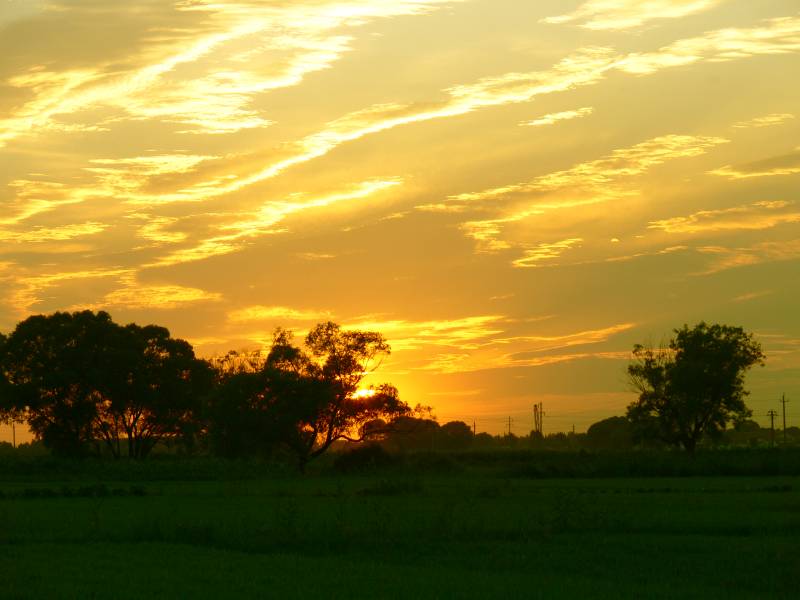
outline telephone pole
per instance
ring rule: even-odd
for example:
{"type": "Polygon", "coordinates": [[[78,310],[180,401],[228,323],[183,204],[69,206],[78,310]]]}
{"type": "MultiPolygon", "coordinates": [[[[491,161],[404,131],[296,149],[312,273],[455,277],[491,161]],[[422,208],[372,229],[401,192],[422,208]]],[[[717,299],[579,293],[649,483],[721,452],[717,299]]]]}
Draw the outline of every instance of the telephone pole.
{"type": "Polygon", "coordinates": [[[785,394],[782,394],[782,397],[780,401],[782,404],[783,431],[783,442],[786,446],[786,403],[789,401],[785,399],[785,394]]]}
{"type": "Polygon", "coordinates": [[[508,418],[508,433],[509,439],[511,436],[511,424],[512,420],[510,416],[508,418]]]}
{"type": "Polygon", "coordinates": [[[778,415],[777,411],[770,409],[767,414],[768,417],[770,417],[770,426],[771,434],[770,436],[771,444],[774,448],[774,418],[778,415]]]}
{"type": "Polygon", "coordinates": [[[476,435],[476,419],[473,419],[473,437],[477,436],[476,435]]]}
{"type": "Polygon", "coordinates": [[[542,402],[537,403],[539,404],[534,404],[533,410],[534,416],[534,432],[543,437],[543,418],[544,414],[542,402]]]}

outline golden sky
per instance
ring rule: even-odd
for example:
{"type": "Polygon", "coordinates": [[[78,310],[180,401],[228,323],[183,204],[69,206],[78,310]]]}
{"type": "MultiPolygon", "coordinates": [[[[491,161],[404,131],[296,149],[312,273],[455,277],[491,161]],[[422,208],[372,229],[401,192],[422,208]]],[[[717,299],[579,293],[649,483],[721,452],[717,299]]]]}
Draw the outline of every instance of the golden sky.
{"type": "Polygon", "coordinates": [[[762,424],[782,391],[800,403],[800,6],[796,0],[350,0],[0,0],[0,330],[7,332],[29,314],[87,308],[108,310],[117,322],[158,323],[192,342],[200,355],[262,346],[278,324],[302,333],[321,319],[383,332],[394,349],[374,380],[394,382],[407,402],[433,405],[441,421],[477,419],[478,428],[499,433],[510,415],[518,435],[532,429],[532,403],[544,402],[546,430],[584,429],[599,418],[622,413],[632,398],[623,373],[633,343],[666,338],[672,328],[704,320],[742,326],[756,333],[768,355],[768,366],[750,375],[751,405],[762,424]]]}

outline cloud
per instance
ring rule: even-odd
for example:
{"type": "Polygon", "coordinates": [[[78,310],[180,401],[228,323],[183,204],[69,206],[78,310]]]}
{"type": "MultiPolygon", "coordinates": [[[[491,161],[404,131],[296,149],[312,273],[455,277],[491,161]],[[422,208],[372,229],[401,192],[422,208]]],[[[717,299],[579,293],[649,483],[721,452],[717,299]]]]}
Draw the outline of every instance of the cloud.
{"type": "Polygon", "coordinates": [[[542,19],[543,23],[557,24],[568,23],[579,21],[581,27],[594,30],[621,30],[639,27],[652,20],[681,18],[710,9],[721,3],[721,0],[588,0],[571,13],[542,19]]]}
{"type": "Polygon", "coordinates": [[[679,40],[654,52],[632,53],[619,59],[615,65],[616,69],[632,74],[643,75],[651,74],[663,69],[692,64],[702,61],[723,62],[762,55],[786,54],[796,52],[800,49],[800,16],[774,18],[766,21],[763,26],[751,28],[731,28],[709,31],[701,36],[679,40]]]}
{"type": "Polygon", "coordinates": [[[709,172],[710,174],[727,178],[733,180],[737,180],[764,177],[793,175],[800,173],[800,151],[796,151],[787,154],[737,166],[727,165],[709,172]]]}
{"type": "MultiPolygon", "coordinates": [[[[474,193],[467,193],[451,196],[452,200],[463,202],[483,201],[514,194],[560,190],[569,187],[589,187],[596,188],[615,183],[623,179],[640,175],[652,168],[674,159],[700,156],[717,145],[728,143],[727,139],[716,137],[681,135],[674,134],[657,137],[626,148],[617,149],[610,154],[599,159],[578,164],[566,170],[558,171],[537,177],[530,182],[505,186],[474,193]]],[[[545,209],[560,207],[544,205],[545,209]]]]}
{"type": "Polygon", "coordinates": [[[234,216],[236,220],[217,225],[215,234],[191,245],[171,252],[146,266],[166,266],[201,260],[237,251],[250,240],[261,236],[282,233],[287,230],[278,226],[288,217],[304,211],[328,207],[344,202],[362,200],[401,184],[401,180],[397,178],[384,180],[371,180],[354,185],[347,189],[307,199],[298,194],[291,200],[266,202],[257,210],[251,213],[239,213],[224,215],[217,215],[217,219],[234,216]]]}
{"type": "Polygon", "coordinates": [[[82,307],[96,310],[116,308],[131,309],[164,310],[172,310],[200,302],[217,302],[223,300],[222,293],[210,292],[197,288],[168,284],[140,284],[133,276],[125,276],[123,280],[123,286],[107,294],[97,303],[82,307]]]}
{"type": "Polygon", "coordinates": [[[328,319],[332,316],[329,311],[297,309],[281,306],[271,306],[255,305],[235,310],[228,313],[227,318],[229,322],[238,323],[245,323],[257,321],[316,321],[328,319]]]}
{"type": "Polygon", "coordinates": [[[522,126],[539,126],[550,125],[560,121],[573,119],[591,115],[593,111],[593,107],[584,107],[579,109],[548,114],[540,118],[519,123],[522,126]]]}
{"type": "Polygon", "coordinates": [[[513,261],[512,266],[520,268],[531,268],[539,266],[537,263],[550,260],[557,258],[566,251],[579,244],[584,240],[581,238],[572,238],[553,243],[543,243],[538,245],[531,249],[526,249],[523,257],[513,261]]]}
{"type": "Polygon", "coordinates": [[[454,319],[417,321],[397,320],[359,320],[346,324],[346,328],[351,329],[381,331],[390,342],[394,350],[411,350],[429,346],[448,346],[464,350],[476,349],[489,338],[503,332],[502,325],[506,318],[501,315],[478,315],[454,319]]]}
{"type": "Polygon", "coordinates": [[[75,271],[67,271],[27,276],[18,276],[14,278],[12,288],[8,296],[8,303],[16,314],[24,316],[31,312],[31,308],[42,300],[40,296],[42,291],[67,282],[73,283],[78,280],[93,279],[118,278],[132,275],[132,269],[112,268],[98,268],[75,271]]]}
{"type": "MultiPolygon", "coordinates": [[[[129,54],[88,68],[56,70],[38,64],[8,80],[10,87],[25,91],[31,98],[0,121],[0,147],[16,138],[45,131],[88,130],[95,123],[66,125],[60,120],[67,116],[82,116],[91,109],[106,108],[116,112],[105,120],[106,125],[128,120],[149,120],[180,125],[178,132],[216,134],[269,126],[271,122],[252,107],[256,95],[298,84],[309,74],[329,67],[350,49],[351,37],[342,32],[380,18],[423,14],[453,0],[398,0],[394,2],[353,2],[286,3],[242,2],[223,3],[202,1],[180,2],[169,8],[161,7],[150,21],[135,16],[134,10],[100,15],[108,19],[128,18],[136,42],[144,43],[146,50],[135,44],[129,54]]],[[[90,6],[63,4],[57,7],[66,28],[70,22],[97,17],[90,6]]]]}
{"type": "Polygon", "coordinates": [[[564,353],[557,350],[606,342],[618,334],[636,327],[634,323],[622,323],[613,326],[559,335],[529,335],[509,337],[496,337],[476,347],[437,354],[417,367],[418,370],[431,371],[447,374],[464,373],[484,370],[542,366],[557,363],[595,358],[612,359],[630,359],[630,351],[607,351],[564,353]]]}
{"type": "Polygon", "coordinates": [[[303,252],[302,253],[298,253],[295,255],[303,260],[310,261],[327,260],[332,259],[336,257],[336,255],[332,253],[303,252]]]}
{"type": "Polygon", "coordinates": [[[748,128],[761,128],[771,126],[779,125],[795,118],[794,114],[786,113],[775,113],[745,121],[735,123],[732,127],[745,129],[748,128]]]}
{"type": "Polygon", "coordinates": [[[739,295],[733,298],[733,302],[745,302],[756,299],[761,298],[773,294],[775,290],[763,290],[765,291],[752,292],[739,295]]]}
{"type": "MultiPolygon", "coordinates": [[[[506,225],[519,222],[552,211],[613,201],[638,193],[631,180],[668,161],[699,156],[718,145],[728,143],[726,139],[706,136],[668,135],[654,138],[630,147],[618,149],[602,158],[577,164],[571,168],[542,175],[529,182],[509,185],[477,192],[464,193],[450,197],[448,202],[463,210],[474,204],[497,206],[501,214],[492,218],[462,222],[461,229],[478,244],[478,251],[493,251],[510,248],[516,245],[501,237],[506,225]],[[505,207],[509,203],[516,203],[510,208],[505,207]]],[[[526,266],[527,262],[524,257],[517,266],[526,266]]]]}
{"type": "Polygon", "coordinates": [[[744,230],[758,230],[771,228],[780,224],[800,222],[800,213],[794,208],[794,204],[784,201],[763,201],[746,205],[722,209],[699,211],[686,216],[653,221],[647,226],[652,229],[659,229],[671,234],[692,234],[721,231],[744,230]]]}
{"type": "Polygon", "coordinates": [[[704,246],[697,249],[700,253],[707,255],[712,259],[709,268],[697,275],[708,275],[734,268],[782,261],[797,260],[800,256],[800,239],[791,240],[763,242],[745,247],[704,246]]]}
{"type": "Polygon", "coordinates": [[[102,223],[94,221],[89,221],[84,223],[59,226],[55,227],[36,227],[23,231],[0,230],[0,242],[26,243],[26,244],[43,242],[58,241],[63,241],[96,234],[105,230],[108,226],[102,223]]]}

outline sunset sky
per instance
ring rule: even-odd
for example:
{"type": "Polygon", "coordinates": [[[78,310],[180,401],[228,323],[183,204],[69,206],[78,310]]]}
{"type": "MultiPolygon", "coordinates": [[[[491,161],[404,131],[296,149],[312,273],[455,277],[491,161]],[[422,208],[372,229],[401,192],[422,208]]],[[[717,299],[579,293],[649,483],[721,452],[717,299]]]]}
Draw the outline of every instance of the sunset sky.
{"type": "Polygon", "coordinates": [[[800,8],[799,0],[160,0],[0,0],[0,331],[8,333],[29,314],[88,308],[109,311],[116,322],[158,323],[191,342],[200,356],[267,345],[276,325],[303,333],[322,319],[384,333],[394,350],[372,380],[395,383],[406,402],[432,405],[440,421],[477,419],[478,429],[499,433],[511,416],[515,434],[531,431],[533,402],[544,402],[546,432],[584,428],[601,418],[622,413],[634,397],[624,379],[632,344],[666,339],[673,328],[703,320],[743,326],[762,342],[769,360],[747,378],[755,417],[762,425],[784,391],[790,413],[800,414],[800,8]]]}

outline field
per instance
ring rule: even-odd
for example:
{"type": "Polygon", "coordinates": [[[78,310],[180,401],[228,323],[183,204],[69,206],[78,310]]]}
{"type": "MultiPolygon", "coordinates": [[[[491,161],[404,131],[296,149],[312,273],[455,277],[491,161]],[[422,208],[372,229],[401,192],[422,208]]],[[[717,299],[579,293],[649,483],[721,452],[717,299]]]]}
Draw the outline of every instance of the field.
{"type": "Polygon", "coordinates": [[[800,569],[800,478],[794,475],[748,476],[542,478],[495,469],[380,469],[365,473],[342,474],[325,467],[303,476],[255,464],[210,463],[191,470],[183,462],[144,465],[109,464],[75,465],[38,464],[36,469],[6,469],[0,493],[0,595],[4,597],[211,597],[239,595],[281,597],[509,597],[796,598],[800,569]]]}

